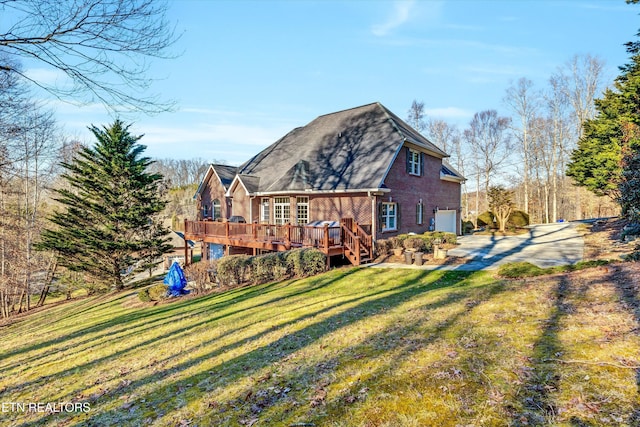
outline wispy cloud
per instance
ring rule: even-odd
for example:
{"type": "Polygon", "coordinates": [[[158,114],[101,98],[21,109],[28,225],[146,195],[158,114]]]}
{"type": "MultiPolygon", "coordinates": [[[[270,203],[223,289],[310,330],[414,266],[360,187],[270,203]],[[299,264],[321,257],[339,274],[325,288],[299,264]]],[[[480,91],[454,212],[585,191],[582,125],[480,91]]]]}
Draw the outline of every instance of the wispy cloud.
{"type": "Polygon", "coordinates": [[[411,15],[411,11],[415,3],[414,0],[395,1],[393,11],[386,21],[380,24],[374,25],[371,30],[374,35],[381,37],[390,34],[392,31],[401,26],[408,21],[411,15]]]}
{"type": "Polygon", "coordinates": [[[462,119],[472,117],[474,113],[468,110],[456,107],[441,107],[435,108],[426,109],[425,114],[430,117],[436,117],[442,119],[462,119]]]}
{"type": "Polygon", "coordinates": [[[231,124],[196,124],[189,126],[148,126],[144,127],[145,136],[144,140],[146,145],[173,145],[182,142],[227,144],[231,146],[236,144],[256,146],[266,146],[274,142],[288,131],[278,128],[255,126],[235,123],[231,124]]]}
{"type": "Polygon", "coordinates": [[[70,81],[67,75],[62,71],[56,69],[36,68],[31,68],[26,70],[25,69],[25,74],[28,78],[38,82],[44,85],[48,85],[53,86],[57,85],[68,84],[70,81]]]}

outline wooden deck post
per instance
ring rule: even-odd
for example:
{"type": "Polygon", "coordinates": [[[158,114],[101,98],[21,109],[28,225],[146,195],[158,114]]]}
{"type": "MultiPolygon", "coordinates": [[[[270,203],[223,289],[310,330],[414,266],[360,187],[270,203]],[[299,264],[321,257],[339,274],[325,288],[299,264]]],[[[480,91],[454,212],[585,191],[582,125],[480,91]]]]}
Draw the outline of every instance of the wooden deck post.
{"type": "Polygon", "coordinates": [[[225,237],[228,239],[230,236],[230,225],[229,221],[226,221],[225,224],[225,237]]]}
{"type": "Polygon", "coordinates": [[[325,250],[328,255],[329,251],[329,227],[327,223],[324,224],[324,228],[323,245],[325,250]]]}
{"type": "Polygon", "coordinates": [[[361,255],[360,242],[360,238],[359,236],[355,236],[354,243],[354,249],[355,253],[356,263],[357,266],[361,265],[361,255]]]}
{"type": "Polygon", "coordinates": [[[288,250],[291,246],[291,224],[289,223],[286,224],[285,242],[285,246],[288,250]]]}
{"type": "Polygon", "coordinates": [[[186,237],[187,229],[187,220],[185,217],[184,224],[184,234],[183,232],[184,247],[185,267],[189,265],[188,252],[188,241],[186,237]]]}

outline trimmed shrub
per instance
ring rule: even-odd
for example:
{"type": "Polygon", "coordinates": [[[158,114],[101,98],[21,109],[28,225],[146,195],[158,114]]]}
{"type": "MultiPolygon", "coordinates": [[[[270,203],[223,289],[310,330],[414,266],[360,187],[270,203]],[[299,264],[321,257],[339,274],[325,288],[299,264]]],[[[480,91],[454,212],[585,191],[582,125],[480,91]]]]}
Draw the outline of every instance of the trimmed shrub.
{"type": "Polygon", "coordinates": [[[165,298],[167,294],[168,286],[162,283],[159,283],[159,284],[149,287],[148,290],[149,295],[152,301],[158,301],[165,298]]]}
{"type": "Polygon", "coordinates": [[[255,284],[264,283],[272,281],[276,281],[285,279],[289,277],[289,269],[287,260],[283,253],[271,253],[263,255],[255,256],[250,258],[249,262],[251,266],[250,273],[251,281],[255,284]]]}
{"type": "Polygon", "coordinates": [[[433,232],[426,232],[422,235],[429,239],[432,244],[435,239],[440,239],[441,243],[446,244],[446,243],[451,244],[457,244],[457,237],[455,233],[438,231],[433,232]]]}
{"type": "Polygon", "coordinates": [[[138,298],[143,302],[150,302],[151,300],[148,288],[147,288],[140,290],[138,293],[138,298]]]}
{"type": "Polygon", "coordinates": [[[315,249],[303,249],[303,259],[305,274],[303,277],[313,276],[321,273],[325,271],[327,262],[325,254],[319,250],[315,249]]]}
{"type": "Polygon", "coordinates": [[[217,263],[217,273],[218,279],[222,285],[226,286],[237,285],[241,284],[247,281],[247,275],[249,268],[249,261],[251,257],[247,255],[231,255],[219,259],[217,263]]]}
{"type": "Polygon", "coordinates": [[[513,226],[511,227],[521,228],[529,225],[530,221],[529,215],[526,212],[518,210],[513,210],[510,215],[507,222],[507,226],[513,226]]]}
{"type": "Polygon", "coordinates": [[[379,255],[383,255],[389,253],[393,248],[393,242],[389,239],[381,239],[376,241],[375,246],[376,254],[379,255]]]}
{"type": "Polygon", "coordinates": [[[475,227],[472,221],[462,221],[461,227],[463,234],[471,234],[475,227]]]}
{"type": "Polygon", "coordinates": [[[497,224],[495,215],[491,212],[487,211],[480,214],[477,219],[477,223],[478,227],[487,227],[491,228],[495,227],[495,224],[497,224]]]}
{"type": "Polygon", "coordinates": [[[225,286],[238,285],[249,281],[253,284],[260,284],[275,281],[285,280],[294,276],[299,277],[307,277],[324,272],[326,268],[326,255],[317,249],[309,248],[288,251],[254,256],[240,255],[234,255],[222,258],[217,261],[217,277],[220,283],[225,286]]]}
{"type": "Polygon", "coordinates": [[[438,231],[434,232],[426,232],[420,235],[415,235],[403,234],[387,240],[398,239],[396,240],[402,243],[401,247],[418,251],[427,252],[431,250],[435,244],[457,244],[457,237],[455,233],[438,231]]]}
{"type": "Polygon", "coordinates": [[[326,255],[322,252],[313,248],[305,248],[292,250],[287,253],[287,265],[294,276],[301,277],[308,277],[325,271],[326,267],[326,255]]]}
{"type": "Polygon", "coordinates": [[[403,241],[403,245],[405,249],[409,250],[413,250],[423,252],[428,250],[429,242],[424,236],[410,236],[403,241]]]}
{"type": "Polygon", "coordinates": [[[138,296],[140,300],[144,302],[159,301],[166,297],[167,290],[167,286],[161,283],[143,289],[138,292],[138,296]]]}

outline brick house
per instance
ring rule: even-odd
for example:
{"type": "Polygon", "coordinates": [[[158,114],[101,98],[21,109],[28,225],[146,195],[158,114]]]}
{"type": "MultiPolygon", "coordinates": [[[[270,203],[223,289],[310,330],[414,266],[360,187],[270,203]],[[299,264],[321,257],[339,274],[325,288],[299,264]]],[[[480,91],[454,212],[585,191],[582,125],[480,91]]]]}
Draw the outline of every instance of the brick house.
{"type": "Polygon", "coordinates": [[[211,165],[196,193],[200,221],[206,220],[260,225],[301,226],[330,222],[335,223],[347,218],[360,225],[370,235],[373,242],[402,233],[438,230],[460,233],[461,184],[465,179],[446,162],[447,154],[378,102],[321,116],[304,126],[296,128],[240,166],[211,165]]]}

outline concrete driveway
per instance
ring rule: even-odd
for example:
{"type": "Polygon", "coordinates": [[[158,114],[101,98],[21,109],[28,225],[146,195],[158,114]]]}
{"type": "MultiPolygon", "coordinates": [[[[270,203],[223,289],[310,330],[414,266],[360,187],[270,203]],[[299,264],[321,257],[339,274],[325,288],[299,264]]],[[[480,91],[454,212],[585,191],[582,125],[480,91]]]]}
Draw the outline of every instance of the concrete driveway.
{"type": "Polygon", "coordinates": [[[516,236],[501,236],[473,235],[460,237],[458,247],[449,251],[450,255],[466,258],[470,261],[465,265],[469,270],[494,269],[505,263],[527,261],[542,268],[575,263],[583,259],[584,247],[584,238],[577,232],[575,223],[556,223],[530,226],[528,233],[516,236]]]}
{"type": "Polygon", "coordinates": [[[458,238],[459,245],[454,249],[448,251],[449,255],[466,259],[467,263],[459,264],[429,265],[419,266],[390,263],[374,264],[373,267],[399,267],[436,270],[456,270],[473,271],[489,269],[496,269],[501,265],[506,263],[526,261],[543,268],[560,265],[573,264],[583,259],[584,247],[584,241],[577,231],[575,223],[557,223],[553,224],[535,225],[529,227],[529,233],[515,236],[500,236],[478,235],[463,236],[458,238]]]}

